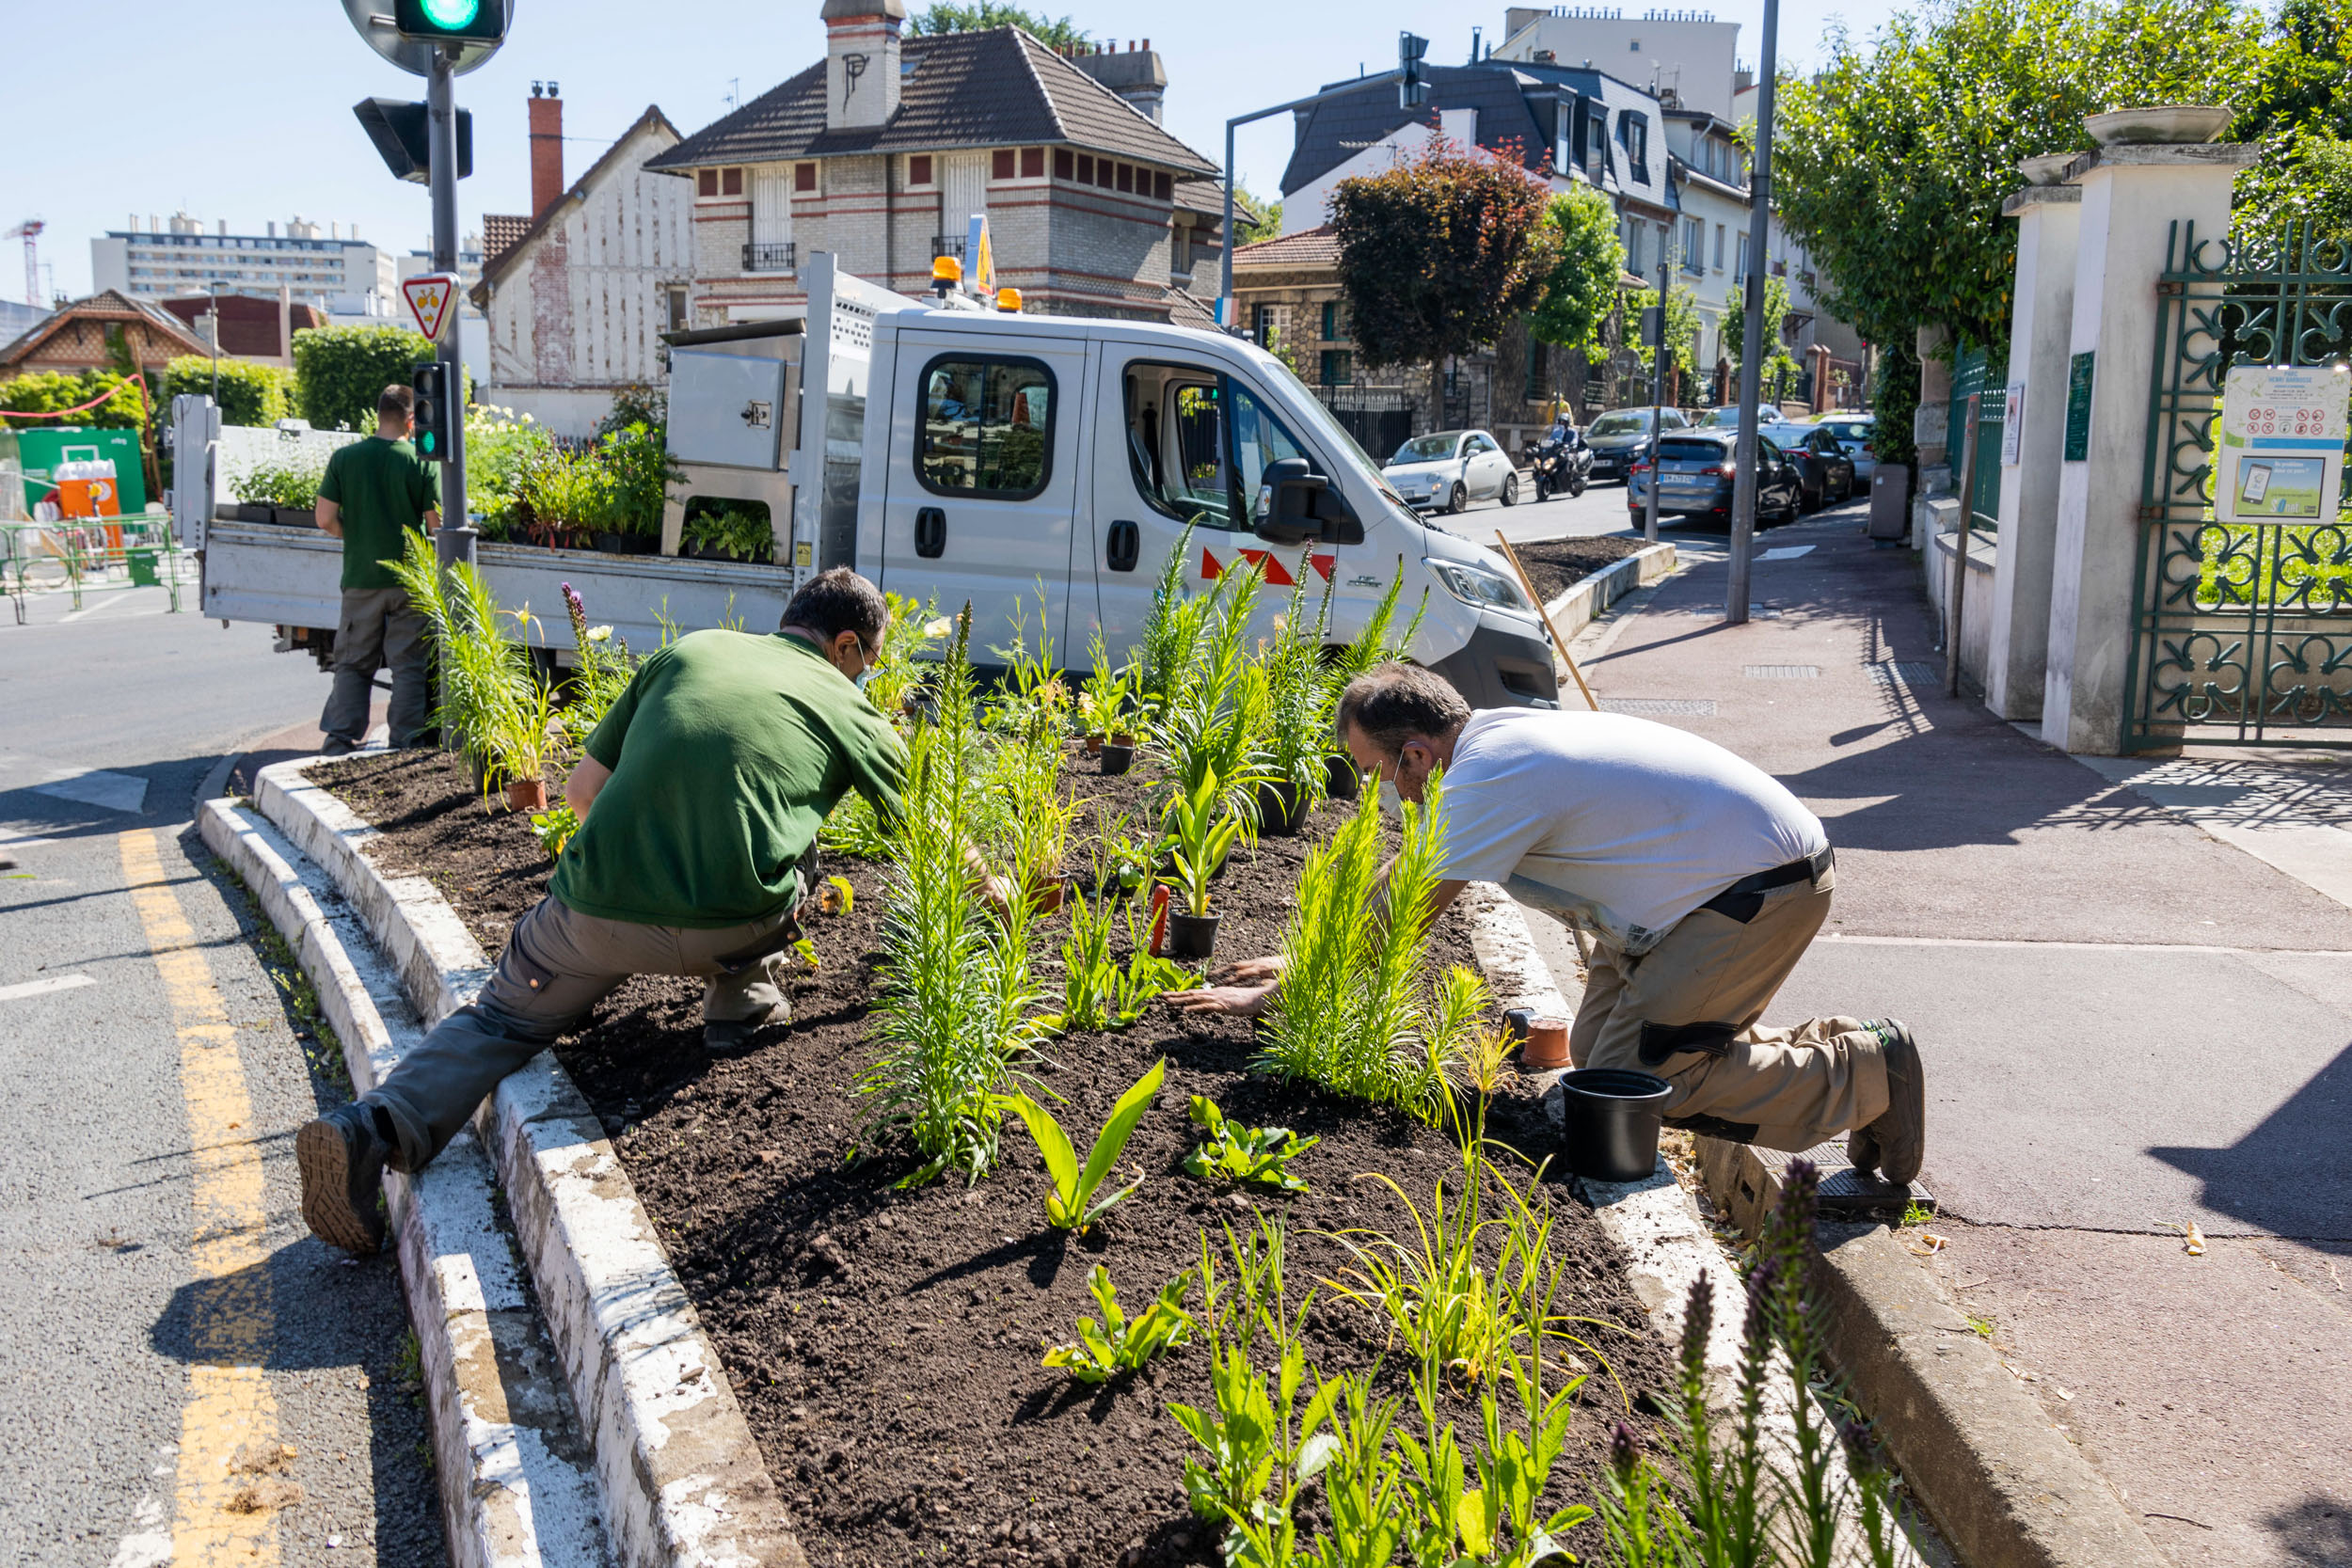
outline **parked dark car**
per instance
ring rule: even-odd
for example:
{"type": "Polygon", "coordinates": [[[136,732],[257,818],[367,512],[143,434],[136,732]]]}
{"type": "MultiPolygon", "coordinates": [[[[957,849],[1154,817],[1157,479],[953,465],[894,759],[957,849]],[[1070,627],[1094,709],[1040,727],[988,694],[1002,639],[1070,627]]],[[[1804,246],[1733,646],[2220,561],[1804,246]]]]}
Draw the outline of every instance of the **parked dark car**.
{"type": "MultiPolygon", "coordinates": [[[[1660,515],[1692,516],[1730,524],[1735,478],[1736,431],[1671,431],[1661,442],[1660,460],[1664,470],[1660,492],[1660,515]]],[[[1803,507],[1803,484],[1797,465],[1770,437],[1757,438],[1758,487],[1756,513],[1758,529],[1796,521],[1803,507]]],[[[1634,467],[1628,483],[1629,509],[1637,527],[1646,511],[1651,467],[1645,461],[1634,467]]]]}
{"type": "MultiPolygon", "coordinates": [[[[1589,478],[1594,482],[1625,478],[1633,461],[1646,452],[1650,443],[1651,409],[1645,407],[1608,411],[1594,419],[1582,433],[1594,457],[1589,478]]],[[[1662,430],[1670,433],[1683,428],[1686,420],[1678,408],[1665,407],[1659,421],[1662,430]]]]}
{"type": "Polygon", "coordinates": [[[1851,499],[1861,488],[1856,465],[1835,432],[1822,426],[1785,423],[1759,425],[1759,434],[1772,439],[1798,468],[1804,494],[1804,506],[1807,512],[1851,499]]]}

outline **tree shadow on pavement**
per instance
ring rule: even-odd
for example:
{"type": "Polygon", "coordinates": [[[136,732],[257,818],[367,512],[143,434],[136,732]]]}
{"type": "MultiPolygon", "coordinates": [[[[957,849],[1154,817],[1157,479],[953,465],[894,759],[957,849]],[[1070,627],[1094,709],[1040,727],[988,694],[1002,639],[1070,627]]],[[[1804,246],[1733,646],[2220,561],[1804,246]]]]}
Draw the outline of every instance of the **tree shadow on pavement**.
{"type": "Polygon", "coordinates": [[[2280,1547],[2291,1560],[2315,1568],[2352,1568],[2352,1501],[2342,1496],[2315,1493],[2300,1504],[2269,1516],[2263,1523],[2277,1535],[2280,1547]]]}
{"type": "MultiPolygon", "coordinates": [[[[2298,1241],[2319,1251],[2352,1257],[2352,1161],[2345,1158],[2345,1132],[2352,1127],[2352,1044],[2348,1046],[2236,1144],[2224,1148],[2153,1147],[2145,1152],[2204,1182],[2202,1201],[2213,1212],[2229,1214],[2265,1232],[2298,1241]]],[[[2342,1559],[2312,1559],[2342,1562],[2352,1568],[2352,1554],[2342,1559]]],[[[2352,1516],[2345,1516],[2344,1528],[2352,1533],[2352,1516]]]]}

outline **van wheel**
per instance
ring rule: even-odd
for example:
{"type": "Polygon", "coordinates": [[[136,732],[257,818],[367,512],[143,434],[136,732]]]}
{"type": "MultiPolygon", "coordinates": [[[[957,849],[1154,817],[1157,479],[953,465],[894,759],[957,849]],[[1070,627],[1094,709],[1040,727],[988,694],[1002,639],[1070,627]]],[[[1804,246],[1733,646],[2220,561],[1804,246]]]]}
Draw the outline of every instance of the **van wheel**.
{"type": "Polygon", "coordinates": [[[1450,514],[1457,515],[1467,511],[1468,496],[1466,485],[1458,480],[1452,488],[1446,511],[1450,514]]]}
{"type": "Polygon", "coordinates": [[[1518,476],[1515,473],[1507,478],[1501,493],[1501,504],[1505,507],[1515,506],[1518,500],[1519,483],[1518,476]]]}

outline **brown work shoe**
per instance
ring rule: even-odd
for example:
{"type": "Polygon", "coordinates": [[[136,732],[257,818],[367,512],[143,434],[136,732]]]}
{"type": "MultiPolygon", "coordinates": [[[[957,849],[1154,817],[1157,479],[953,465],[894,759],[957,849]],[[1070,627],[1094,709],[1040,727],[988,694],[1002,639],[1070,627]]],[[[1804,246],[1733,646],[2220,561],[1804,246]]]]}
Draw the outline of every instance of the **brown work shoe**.
{"type": "Polygon", "coordinates": [[[371,1106],[354,1102],[305,1125],[296,1134],[295,1152],[302,1187],[301,1210],[307,1225],[324,1242],[356,1255],[372,1255],[382,1247],[387,1228],[379,1205],[379,1181],[388,1150],[376,1134],[371,1106]]]}
{"type": "Polygon", "coordinates": [[[1909,1027],[1895,1020],[1880,1020],[1868,1025],[1880,1040],[1888,1083],[1889,1105],[1881,1117],[1851,1133],[1848,1144],[1849,1156],[1856,1168],[1875,1168],[1887,1182],[1906,1186],[1917,1177],[1924,1159],[1924,1074],[1916,1044],[1909,1027]]]}

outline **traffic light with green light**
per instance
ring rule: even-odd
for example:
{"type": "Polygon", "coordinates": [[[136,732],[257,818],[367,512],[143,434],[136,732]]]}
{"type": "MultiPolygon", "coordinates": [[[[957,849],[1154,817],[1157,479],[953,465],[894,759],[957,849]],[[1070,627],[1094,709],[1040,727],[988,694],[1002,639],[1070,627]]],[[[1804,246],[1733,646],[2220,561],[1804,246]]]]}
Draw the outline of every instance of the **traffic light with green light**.
{"type": "Polygon", "coordinates": [[[403,38],[415,40],[483,44],[501,42],[508,22],[508,0],[394,0],[394,30],[403,38]]]}
{"type": "Polygon", "coordinates": [[[414,400],[413,447],[419,458],[436,463],[446,460],[451,410],[448,393],[449,385],[445,368],[437,361],[423,361],[413,366],[411,385],[414,400]]]}

